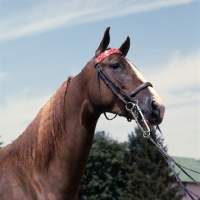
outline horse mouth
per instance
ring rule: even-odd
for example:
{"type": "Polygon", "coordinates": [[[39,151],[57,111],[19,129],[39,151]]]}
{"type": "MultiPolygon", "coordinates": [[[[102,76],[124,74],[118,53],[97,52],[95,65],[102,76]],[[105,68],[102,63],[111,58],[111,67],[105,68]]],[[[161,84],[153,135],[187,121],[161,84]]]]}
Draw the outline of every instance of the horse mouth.
{"type": "MultiPolygon", "coordinates": [[[[159,119],[152,117],[146,116],[144,115],[146,114],[142,113],[143,115],[143,119],[142,117],[138,117],[137,120],[140,125],[140,126],[144,127],[146,126],[144,122],[145,119],[146,124],[150,127],[161,124],[163,119],[164,118],[159,118],[159,119]]],[[[128,112],[127,119],[129,121],[133,120],[136,121],[132,115],[132,114],[128,112]]]]}
{"type": "Polygon", "coordinates": [[[146,124],[149,126],[153,126],[150,122],[149,124],[149,120],[146,120],[144,116],[144,119],[142,117],[138,117],[137,120],[134,118],[132,114],[128,112],[127,119],[128,121],[132,121],[133,120],[137,123],[138,123],[143,127],[145,127],[144,121],[145,119],[146,124]]]}
{"type": "Polygon", "coordinates": [[[152,113],[148,115],[147,115],[146,119],[146,123],[150,126],[153,126],[161,124],[163,120],[163,118],[160,114],[159,112],[159,115],[154,115],[156,114],[152,113]]]}
{"type": "Polygon", "coordinates": [[[141,127],[145,127],[158,125],[162,122],[164,114],[164,112],[165,108],[154,101],[151,101],[150,105],[151,105],[149,109],[141,109],[137,101],[133,103],[132,102],[127,104],[125,107],[128,112],[127,119],[128,117],[128,121],[135,120],[137,124],[141,127]]]}
{"type": "Polygon", "coordinates": [[[147,125],[151,127],[152,126],[158,125],[162,123],[162,120],[161,120],[158,122],[154,123],[149,120],[146,120],[146,123],[149,124],[147,125]]]}

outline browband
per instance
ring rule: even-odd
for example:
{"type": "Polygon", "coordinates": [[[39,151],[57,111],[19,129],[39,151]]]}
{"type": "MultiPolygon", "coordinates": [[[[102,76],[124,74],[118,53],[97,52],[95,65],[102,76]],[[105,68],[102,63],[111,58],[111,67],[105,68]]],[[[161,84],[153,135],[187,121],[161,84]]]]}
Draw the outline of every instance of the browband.
{"type": "Polygon", "coordinates": [[[118,49],[114,48],[109,48],[111,49],[108,49],[100,54],[97,58],[96,56],[95,63],[95,64],[99,63],[103,60],[108,56],[112,54],[119,54],[123,56],[124,56],[122,52],[118,49]]]}

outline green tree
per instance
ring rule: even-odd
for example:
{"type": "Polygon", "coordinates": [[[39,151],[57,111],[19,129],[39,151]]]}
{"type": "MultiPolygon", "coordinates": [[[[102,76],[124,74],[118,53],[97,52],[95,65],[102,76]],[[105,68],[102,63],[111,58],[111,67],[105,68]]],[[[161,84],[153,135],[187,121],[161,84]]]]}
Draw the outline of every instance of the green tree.
{"type": "Polygon", "coordinates": [[[127,199],[127,193],[123,191],[125,191],[127,182],[127,178],[126,174],[127,170],[124,166],[125,160],[124,161],[125,148],[125,144],[122,143],[120,144],[107,136],[104,132],[99,132],[95,134],[93,145],[91,152],[83,179],[81,185],[79,192],[79,200],[89,199],[90,200],[95,200],[99,199],[106,200],[120,200],[127,199]]]}
{"type": "MultiPolygon", "coordinates": [[[[128,178],[127,190],[130,195],[130,199],[139,200],[177,200],[181,199],[180,196],[176,195],[178,188],[176,187],[172,187],[172,185],[176,180],[168,166],[165,160],[160,153],[156,150],[154,146],[149,140],[144,138],[142,133],[140,129],[136,128],[134,133],[132,132],[129,137],[127,148],[127,158],[129,169],[127,174],[128,178]]],[[[157,140],[157,135],[156,137],[155,129],[151,129],[151,137],[155,140],[157,140]]],[[[167,151],[166,147],[163,148],[167,151]]]]}
{"type": "MultiPolygon", "coordinates": [[[[172,189],[172,184],[176,181],[163,157],[150,142],[149,140],[144,138],[141,131],[137,128],[129,136],[128,142],[124,143],[119,143],[106,135],[105,132],[100,132],[96,133],[86,169],[79,191],[79,200],[86,200],[84,199],[95,200],[99,199],[102,200],[178,200],[182,198],[176,195],[178,188],[174,186],[172,189]]],[[[151,134],[154,139],[156,139],[155,129],[152,129],[151,134]]]]}

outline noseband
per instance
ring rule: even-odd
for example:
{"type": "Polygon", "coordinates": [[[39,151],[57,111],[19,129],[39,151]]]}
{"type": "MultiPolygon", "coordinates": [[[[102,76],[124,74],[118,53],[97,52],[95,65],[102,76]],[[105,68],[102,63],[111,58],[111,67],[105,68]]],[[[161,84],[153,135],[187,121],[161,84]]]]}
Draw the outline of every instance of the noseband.
{"type": "MultiPolygon", "coordinates": [[[[103,105],[101,100],[100,85],[100,81],[99,77],[101,77],[104,82],[111,90],[125,105],[126,110],[131,114],[140,128],[143,132],[143,134],[145,137],[150,134],[150,130],[138,105],[138,101],[133,99],[140,91],[148,87],[153,87],[153,86],[150,82],[146,82],[139,86],[130,94],[128,94],[121,89],[117,84],[117,83],[112,81],[111,79],[100,66],[100,62],[106,58],[108,56],[114,54],[119,54],[123,56],[124,56],[122,52],[118,49],[113,48],[105,51],[98,56],[99,57],[94,58],[94,65],[96,69],[96,72],[98,87],[99,96],[101,104],[102,109],[106,119],[110,120],[114,119],[117,115],[117,114],[111,119],[108,118],[103,108],[103,105]],[[143,127],[139,122],[139,121],[143,123],[143,127]]],[[[127,120],[130,121],[132,120],[130,119],[127,114],[127,120]]]]}

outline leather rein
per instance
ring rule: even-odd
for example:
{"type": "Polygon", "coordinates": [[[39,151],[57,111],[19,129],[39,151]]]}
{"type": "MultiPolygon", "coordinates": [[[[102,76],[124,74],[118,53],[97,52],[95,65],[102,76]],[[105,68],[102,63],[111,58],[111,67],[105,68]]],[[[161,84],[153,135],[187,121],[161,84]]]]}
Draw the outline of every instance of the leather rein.
{"type": "MultiPolygon", "coordinates": [[[[156,129],[159,131],[160,135],[157,141],[155,142],[153,138],[151,137],[150,133],[150,129],[148,125],[147,124],[142,112],[141,111],[137,100],[135,100],[131,99],[137,95],[140,91],[148,87],[153,87],[153,86],[150,82],[146,82],[136,88],[131,94],[127,94],[114,82],[111,79],[100,66],[101,61],[105,59],[108,56],[114,54],[119,54],[122,56],[124,56],[122,52],[119,49],[111,48],[103,52],[97,57],[94,57],[94,66],[96,69],[96,75],[98,87],[98,92],[101,105],[101,107],[106,118],[106,119],[110,120],[114,119],[117,115],[117,113],[113,118],[109,119],[105,113],[101,98],[100,85],[100,78],[102,79],[107,86],[125,105],[125,107],[128,113],[130,113],[133,118],[143,133],[144,137],[150,140],[155,147],[162,155],[168,164],[174,175],[175,175],[176,179],[180,184],[192,200],[195,200],[194,196],[198,198],[200,198],[197,194],[194,193],[186,187],[180,179],[177,172],[176,173],[174,168],[173,163],[195,183],[200,186],[200,183],[198,182],[185,171],[187,170],[192,171],[192,172],[200,174],[200,172],[195,171],[191,169],[185,167],[176,162],[172,157],[168,155],[166,151],[164,150],[163,145],[164,137],[161,130],[159,126],[157,124],[156,129]]],[[[131,122],[131,120],[127,115],[127,120],[131,122]]]]}

